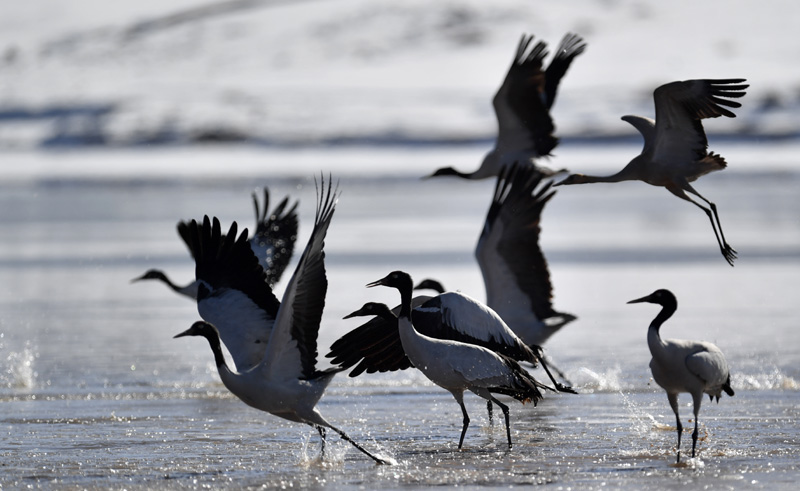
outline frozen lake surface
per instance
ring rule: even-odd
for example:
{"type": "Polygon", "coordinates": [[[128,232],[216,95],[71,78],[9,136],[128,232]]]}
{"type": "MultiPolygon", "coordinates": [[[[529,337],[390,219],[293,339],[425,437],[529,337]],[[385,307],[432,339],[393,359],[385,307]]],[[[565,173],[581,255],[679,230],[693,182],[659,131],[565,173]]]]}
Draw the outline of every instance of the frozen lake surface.
{"type": "MultiPolygon", "coordinates": [[[[405,269],[417,279],[430,276],[479,299],[484,297],[481,275],[472,255],[495,183],[418,179],[439,165],[473,166],[483,150],[472,148],[269,150],[175,150],[5,154],[0,176],[0,483],[3,487],[144,488],[245,487],[394,488],[436,485],[499,486],[552,483],[562,488],[662,489],[684,487],[791,488],[799,475],[800,334],[796,304],[800,283],[800,176],[790,150],[770,152],[765,164],[760,147],[714,145],[731,163],[729,170],[703,178],[695,187],[718,205],[727,239],[740,253],[735,269],[728,266],[718,251],[706,216],[662,190],[638,183],[560,188],[542,216],[542,239],[555,285],[555,308],[579,316],[547,345],[548,353],[580,389],[581,395],[550,395],[537,407],[511,404],[513,450],[506,452],[503,426],[489,427],[482,400],[467,396],[472,421],[462,452],[456,451],[462,416],[453,398],[415,372],[337,378],[318,407],[325,416],[368,448],[398,460],[397,466],[377,467],[347,444],[331,436],[333,452],[320,462],[317,432],[244,406],[221,386],[205,341],[171,338],[199,318],[194,305],[158,284],[129,284],[151,266],[163,269],[179,284],[193,276],[193,264],[175,231],[177,220],[213,215],[252,228],[251,189],[269,185],[274,201],[288,194],[300,200],[300,250],[309,235],[315,200],[312,176],[323,170],[340,179],[341,196],[326,242],[329,289],[319,340],[320,365],[331,343],[360,322],[341,318],[367,301],[398,302],[394,292],[363,287],[394,269],[405,269]],[[704,339],[715,343],[728,355],[736,396],[702,407],[698,458],[682,468],[674,466],[675,421],[664,394],[651,380],[645,330],[659,308],[624,303],[663,287],[673,290],[679,301],[678,313],[661,328],[665,337],[704,339]]],[[[639,144],[623,147],[564,147],[558,163],[584,172],[617,169],[639,150],[639,144]]],[[[684,427],[691,419],[690,397],[680,398],[684,427]]]]}

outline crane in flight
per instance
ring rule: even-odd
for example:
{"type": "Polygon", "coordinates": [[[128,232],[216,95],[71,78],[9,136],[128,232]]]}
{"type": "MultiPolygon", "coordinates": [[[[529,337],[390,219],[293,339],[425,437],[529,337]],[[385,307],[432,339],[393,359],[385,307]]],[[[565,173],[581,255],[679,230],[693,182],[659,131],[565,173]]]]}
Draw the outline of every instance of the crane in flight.
{"type": "Polygon", "coordinates": [[[568,32],[563,38],[552,61],[547,68],[543,70],[544,58],[548,55],[546,42],[539,41],[529,49],[534,39],[532,35],[523,34],[518,45],[517,52],[502,84],[493,98],[493,106],[498,124],[498,134],[494,148],[484,158],[480,167],[472,173],[462,173],[451,167],[439,168],[430,177],[450,175],[472,180],[478,180],[497,176],[502,168],[515,162],[530,166],[549,176],[560,172],[536,165],[534,161],[545,156],[549,156],[558,143],[558,138],[554,137],[555,127],[550,112],[555,100],[559,83],[575,58],[585,50],[586,44],[580,36],[568,32]]]}
{"type": "Polygon", "coordinates": [[[702,119],[724,116],[732,118],[736,115],[727,108],[739,108],[742,104],[730,99],[743,97],[748,86],[745,79],[700,79],[674,82],[659,86],[654,92],[656,120],[634,115],[621,117],[639,131],[644,139],[644,149],[620,171],[610,176],[593,176],[581,174],[572,174],[554,185],[564,185],[639,180],[655,186],[663,187],[676,196],[693,204],[703,210],[710,220],[723,257],[732,267],[738,253],[725,240],[716,205],[697,192],[690,183],[711,172],[726,169],[727,163],[723,157],[708,150],[708,141],[702,125],[702,119]],[[707,206],[693,199],[690,194],[705,202],[707,206]]]}

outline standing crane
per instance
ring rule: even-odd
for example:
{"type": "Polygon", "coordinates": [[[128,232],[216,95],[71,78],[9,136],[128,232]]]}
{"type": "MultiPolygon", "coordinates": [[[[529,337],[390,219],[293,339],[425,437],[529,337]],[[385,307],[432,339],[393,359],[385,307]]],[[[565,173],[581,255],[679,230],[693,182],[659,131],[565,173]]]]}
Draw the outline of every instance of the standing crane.
{"type": "MultiPolygon", "coordinates": [[[[410,275],[401,271],[394,271],[385,277],[366,286],[371,287],[380,285],[395,288],[401,293],[401,307],[398,319],[398,331],[403,350],[412,364],[434,383],[449,391],[460,405],[464,418],[458,447],[460,450],[470,421],[463,399],[464,390],[468,390],[500,407],[504,415],[509,450],[512,446],[508,407],[494,397],[493,393],[506,394],[524,403],[530,401],[535,405],[542,397],[539,388],[550,389],[537,381],[514,360],[484,347],[457,341],[438,339],[421,334],[414,327],[412,319],[412,300],[413,283],[410,275]]],[[[456,312],[453,319],[456,323],[461,320],[456,312]]]]}
{"type": "Polygon", "coordinates": [[[717,346],[709,342],[672,339],[662,339],[659,332],[661,325],[677,311],[677,300],[670,290],[660,289],[647,296],[629,301],[628,304],[645,302],[661,305],[662,309],[649,326],[647,341],[652,356],[650,367],[654,380],[666,391],[669,403],[676,417],[678,439],[677,448],[677,462],[680,463],[680,448],[682,428],[677,397],[679,393],[686,392],[690,393],[693,400],[694,422],[692,458],[695,456],[698,433],[698,416],[703,396],[707,393],[712,401],[716,398],[718,403],[723,391],[730,396],[735,396],[731,386],[728,365],[724,355],[717,346]]]}

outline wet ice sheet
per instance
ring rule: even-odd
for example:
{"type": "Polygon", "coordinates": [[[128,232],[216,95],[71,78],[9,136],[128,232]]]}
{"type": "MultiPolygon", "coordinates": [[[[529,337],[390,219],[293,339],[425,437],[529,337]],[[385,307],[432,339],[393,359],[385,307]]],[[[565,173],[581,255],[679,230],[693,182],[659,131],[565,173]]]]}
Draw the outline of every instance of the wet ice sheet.
{"type": "MultiPolygon", "coordinates": [[[[204,485],[254,486],[393,487],[441,485],[511,485],[553,483],[566,487],[642,489],[717,484],[774,488],[788,487],[796,478],[798,391],[740,391],[736,397],[706,408],[701,415],[699,457],[683,466],[674,466],[675,431],[672,415],[662,394],[611,392],[577,396],[552,396],[536,408],[514,404],[511,415],[514,449],[507,452],[502,425],[488,426],[482,401],[470,397],[467,404],[473,420],[462,451],[457,450],[461,412],[451,396],[438,390],[421,389],[394,393],[385,390],[367,391],[336,387],[323,400],[320,411],[369,448],[399,461],[397,466],[377,466],[347,444],[331,437],[328,456],[320,462],[317,432],[257,412],[222,394],[219,388],[200,393],[161,395],[154,397],[108,397],[74,400],[4,402],[3,437],[4,484],[11,486],[46,483],[101,488],[110,486],[183,488],[204,485]]],[[[687,431],[683,442],[692,442],[687,431]]]]}
{"type": "MultiPolygon", "coordinates": [[[[250,189],[268,183],[275,199],[289,193],[301,200],[301,243],[307,239],[314,208],[313,182],[293,175],[268,179],[243,172],[225,181],[186,174],[183,160],[164,159],[177,177],[144,174],[140,179],[31,179],[1,185],[0,203],[0,437],[1,483],[12,486],[60,484],[77,487],[175,488],[220,485],[399,487],[445,484],[507,485],[536,482],[588,488],[605,485],[634,489],[727,484],[771,488],[788,487],[797,473],[798,335],[795,303],[800,279],[797,174],[785,170],[729,171],[705,178],[697,187],[717,202],[728,239],[741,253],[736,267],[730,269],[719,254],[703,213],[660,190],[641,184],[561,189],[544,213],[542,238],[554,278],[556,307],[580,317],[551,340],[548,352],[583,392],[578,396],[550,396],[537,408],[512,403],[513,451],[506,453],[501,426],[488,429],[483,402],[467,399],[472,421],[463,452],[455,451],[462,416],[452,397],[410,372],[391,376],[337,377],[319,406],[323,414],[369,448],[396,458],[400,465],[381,469],[333,436],[332,456],[319,463],[316,432],[245,407],[219,384],[208,347],[200,340],[172,340],[198,318],[194,305],[157,284],[128,284],[150,266],[163,268],[179,283],[192,277],[193,267],[174,229],[177,220],[210,214],[251,227],[250,189]],[[700,461],[692,467],[674,468],[674,420],[664,394],[653,385],[647,367],[646,328],[658,307],[624,304],[663,286],[677,294],[680,310],[663,328],[664,336],[702,338],[717,343],[729,357],[737,396],[702,407],[700,461]]],[[[483,298],[482,280],[472,254],[491,195],[493,182],[421,181],[407,171],[361,176],[352,168],[341,180],[342,195],[326,243],[330,290],[319,341],[321,355],[333,340],[359,323],[341,318],[368,300],[396,303],[396,294],[362,287],[393,269],[439,278],[449,287],[483,298]]],[[[134,154],[120,162],[109,154],[106,164],[134,175],[134,154]]],[[[397,164],[385,151],[371,154],[376,169],[397,164]]],[[[681,406],[685,428],[690,426],[688,397],[681,406]]]]}

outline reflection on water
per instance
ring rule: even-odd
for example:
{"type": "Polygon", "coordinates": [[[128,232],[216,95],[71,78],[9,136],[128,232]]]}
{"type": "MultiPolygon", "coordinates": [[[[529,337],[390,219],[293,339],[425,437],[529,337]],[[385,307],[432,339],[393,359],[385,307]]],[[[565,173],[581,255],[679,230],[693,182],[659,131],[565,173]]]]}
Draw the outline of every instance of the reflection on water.
{"type": "MultiPolygon", "coordinates": [[[[192,278],[194,268],[174,229],[177,220],[211,214],[252,228],[249,190],[268,183],[275,199],[288,193],[300,199],[301,242],[306,241],[313,218],[314,194],[312,181],[244,179],[227,181],[45,182],[0,186],[0,459],[0,485],[11,487],[46,485],[87,488],[177,488],[211,486],[415,487],[433,485],[516,485],[553,483],[567,487],[658,488],[683,486],[790,487],[797,474],[800,359],[795,293],[800,289],[800,206],[794,174],[777,176],[728,173],[703,183],[703,192],[717,202],[728,238],[741,255],[733,269],[719,255],[705,217],[694,208],[644,184],[560,190],[542,218],[543,240],[553,275],[556,307],[579,316],[549,343],[549,354],[581,391],[581,395],[550,395],[537,407],[510,402],[513,450],[507,451],[501,421],[490,427],[482,400],[467,398],[471,421],[463,452],[456,451],[462,416],[453,398],[414,372],[358,377],[338,376],[319,405],[321,413],[369,449],[398,460],[397,466],[378,467],[333,434],[325,458],[320,458],[317,432],[246,407],[221,387],[206,343],[171,338],[198,318],[194,305],[158,284],[129,284],[149,267],[163,268],[179,284],[192,278]],[[650,379],[645,329],[658,309],[632,309],[624,303],[661,287],[669,288],[678,295],[679,312],[662,327],[663,336],[701,338],[717,343],[728,355],[737,395],[703,407],[699,458],[674,467],[674,418],[663,393],[650,379]]],[[[332,341],[359,323],[341,318],[367,301],[395,302],[394,295],[362,286],[394,269],[406,269],[415,277],[432,277],[481,299],[482,281],[472,254],[494,184],[414,179],[350,178],[341,181],[343,192],[326,243],[330,289],[319,340],[319,364],[332,341]]],[[[690,397],[681,397],[685,427],[690,419],[690,397]]]]}

